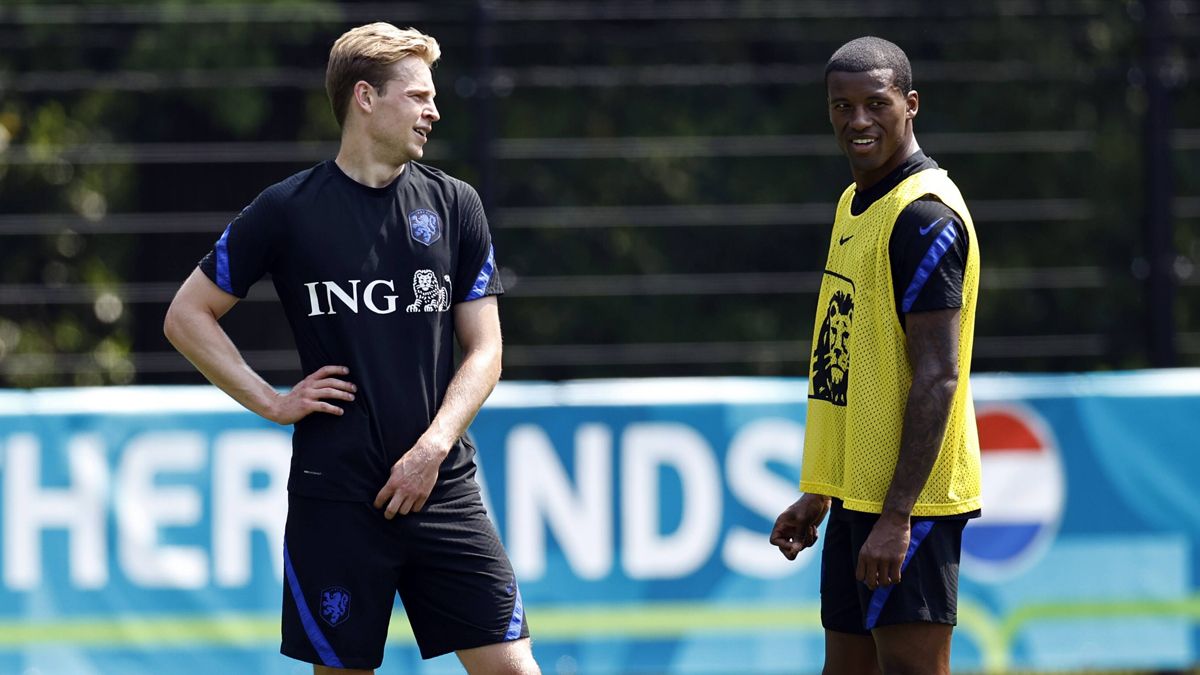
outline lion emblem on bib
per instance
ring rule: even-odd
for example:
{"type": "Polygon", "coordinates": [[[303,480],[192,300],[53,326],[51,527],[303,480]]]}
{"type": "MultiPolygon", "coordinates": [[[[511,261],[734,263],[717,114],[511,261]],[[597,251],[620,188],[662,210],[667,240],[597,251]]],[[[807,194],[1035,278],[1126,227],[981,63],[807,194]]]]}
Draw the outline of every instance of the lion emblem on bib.
{"type": "Polygon", "coordinates": [[[843,406],[847,404],[848,381],[850,366],[850,347],[854,307],[853,296],[838,290],[832,296],[822,325],[810,370],[813,397],[843,406]]]}
{"type": "Polygon", "coordinates": [[[448,310],[450,305],[450,278],[447,274],[442,276],[446,286],[442,286],[433,270],[424,269],[414,272],[413,282],[414,302],[406,307],[406,312],[442,312],[448,310]]]}

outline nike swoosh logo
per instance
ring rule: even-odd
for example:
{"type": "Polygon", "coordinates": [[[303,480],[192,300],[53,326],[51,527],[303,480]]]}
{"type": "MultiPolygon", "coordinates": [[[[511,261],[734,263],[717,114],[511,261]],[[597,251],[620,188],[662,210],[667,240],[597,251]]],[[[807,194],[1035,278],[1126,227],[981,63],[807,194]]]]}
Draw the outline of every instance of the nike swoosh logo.
{"type": "Polygon", "coordinates": [[[839,245],[843,245],[849,241],[854,235],[849,235],[847,236],[841,237],[839,240],[839,245]]]}
{"type": "Polygon", "coordinates": [[[927,226],[919,229],[919,235],[924,236],[928,234],[936,225],[944,219],[944,216],[934,221],[927,226]]]}

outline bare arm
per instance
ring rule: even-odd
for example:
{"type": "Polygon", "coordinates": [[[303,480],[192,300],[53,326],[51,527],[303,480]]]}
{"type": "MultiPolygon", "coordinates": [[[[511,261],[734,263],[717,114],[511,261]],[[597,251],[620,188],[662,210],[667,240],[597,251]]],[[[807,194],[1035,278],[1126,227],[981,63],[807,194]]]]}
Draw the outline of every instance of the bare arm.
{"type": "Polygon", "coordinates": [[[427,444],[440,449],[444,458],[453,445],[462,437],[499,380],[502,360],[502,341],[496,296],[488,296],[474,301],[456,304],[453,309],[456,336],[463,353],[463,359],[448,387],[445,398],[429,428],[418,443],[427,444]]]}
{"type": "Polygon", "coordinates": [[[389,478],[375,499],[376,508],[385,508],[385,517],[392,518],[398,513],[404,515],[422,509],[436,482],[438,468],[453,446],[463,435],[499,379],[501,369],[502,343],[497,300],[493,295],[476,300],[454,305],[455,332],[463,353],[463,359],[449,385],[444,399],[430,426],[414,445],[393,467],[389,478]]]}
{"type": "Polygon", "coordinates": [[[910,313],[906,317],[907,353],[913,372],[913,381],[907,398],[898,459],[880,517],[860,552],[857,578],[872,588],[899,582],[901,568],[909,543],[911,513],[939,455],[948,417],[957,387],[960,309],[948,309],[910,313]]]}
{"type": "Polygon", "coordinates": [[[164,333],[173,346],[193,364],[207,379],[248,409],[265,418],[281,424],[291,424],[314,411],[341,415],[342,409],[321,399],[353,400],[354,385],[331,376],[348,374],[348,369],[341,366],[325,366],[306,378],[287,394],[280,394],[247,365],[239,351],[219,324],[219,319],[237,303],[238,298],[221,289],[197,268],[179,289],[168,310],[164,324],[164,333]]]}
{"type": "Polygon", "coordinates": [[[883,507],[884,512],[897,517],[909,518],[920,493],[924,488],[939,453],[958,381],[958,352],[960,317],[959,308],[935,311],[912,313],[906,316],[908,358],[913,370],[913,379],[906,406],[898,460],[883,507]]]}

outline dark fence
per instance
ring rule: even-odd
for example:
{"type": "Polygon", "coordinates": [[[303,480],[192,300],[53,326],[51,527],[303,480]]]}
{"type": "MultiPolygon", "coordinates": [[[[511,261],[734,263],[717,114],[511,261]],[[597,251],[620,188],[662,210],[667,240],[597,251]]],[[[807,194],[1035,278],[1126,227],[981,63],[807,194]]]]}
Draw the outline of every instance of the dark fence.
{"type": "MultiPolygon", "coordinates": [[[[337,133],[322,90],[328,45],[347,27],[375,20],[416,26],[440,39],[444,56],[435,73],[443,119],[436,127],[426,160],[476,185],[485,200],[508,293],[502,303],[507,378],[804,373],[833,203],[851,177],[829,131],[822,78],[823,62],[842,42],[865,33],[887,37],[907,49],[922,102],[916,133],[924,149],[950,171],[972,208],[984,261],[975,358],[976,370],[1079,370],[1200,364],[1200,115],[1200,94],[1187,84],[1200,63],[1200,2],[1027,1],[953,2],[796,0],[772,2],[531,2],[23,5],[0,7],[0,378],[11,386],[113,382],[191,382],[199,378],[161,337],[161,320],[174,290],[237,212],[257,191],[335,153],[337,133]]],[[[261,283],[224,323],[253,366],[281,385],[298,375],[288,330],[268,283],[261,283]]]]}

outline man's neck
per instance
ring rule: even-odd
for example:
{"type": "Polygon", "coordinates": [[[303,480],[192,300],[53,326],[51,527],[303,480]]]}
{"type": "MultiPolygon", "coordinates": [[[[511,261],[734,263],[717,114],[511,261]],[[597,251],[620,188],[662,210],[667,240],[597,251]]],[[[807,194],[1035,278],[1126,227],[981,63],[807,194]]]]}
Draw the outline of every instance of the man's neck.
{"type": "Polygon", "coordinates": [[[394,181],[406,168],[407,162],[397,164],[379,159],[371,150],[368,143],[364,148],[362,143],[356,142],[349,136],[344,136],[335,161],[337,165],[348,177],[366,186],[376,188],[385,187],[394,181]]]}

